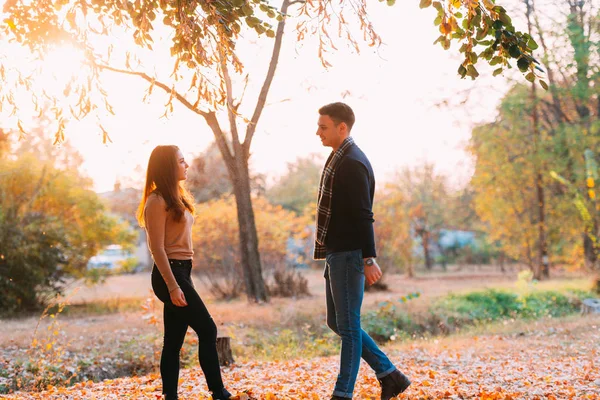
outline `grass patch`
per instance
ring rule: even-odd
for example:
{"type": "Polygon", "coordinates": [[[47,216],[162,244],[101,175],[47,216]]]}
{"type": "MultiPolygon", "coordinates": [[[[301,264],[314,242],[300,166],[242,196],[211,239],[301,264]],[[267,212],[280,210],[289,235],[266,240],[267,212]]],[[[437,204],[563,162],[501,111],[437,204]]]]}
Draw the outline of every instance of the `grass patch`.
{"type": "MultiPolygon", "coordinates": [[[[109,299],[98,301],[69,304],[65,305],[62,314],[66,316],[81,316],[100,315],[113,314],[117,313],[139,311],[144,303],[146,299],[138,298],[121,298],[117,297],[109,299]]],[[[48,311],[55,314],[57,305],[52,308],[48,311]]]]}
{"type": "Polygon", "coordinates": [[[465,328],[484,326],[505,320],[528,320],[562,317],[579,313],[582,300],[591,296],[591,292],[578,289],[568,289],[563,291],[547,290],[534,290],[519,294],[505,290],[490,289],[461,294],[452,294],[434,301],[425,312],[411,313],[391,302],[385,302],[379,309],[365,313],[362,319],[363,328],[378,342],[383,343],[403,338],[426,336],[444,335],[457,332],[465,328]]]}
{"type": "Polygon", "coordinates": [[[252,328],[243,339],[233,346],[234,358],[242,360],[287,360],[301,358],[311,358],[327,356],[339,353],[340,341],[338,337],[325,326],[305,325],[301,327],[269,330],[252,328]]]}

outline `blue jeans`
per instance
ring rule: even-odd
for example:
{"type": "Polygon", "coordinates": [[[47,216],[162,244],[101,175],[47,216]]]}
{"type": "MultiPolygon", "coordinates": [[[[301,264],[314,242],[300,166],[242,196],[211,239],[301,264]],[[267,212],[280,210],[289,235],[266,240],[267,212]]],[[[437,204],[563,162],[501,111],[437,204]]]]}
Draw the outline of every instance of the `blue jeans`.
{"type": "Polygon", "coordinates": [[[373,340],[361,327],[360,315],[365,283],[364,266],[361,249],[327,254],[324,275],[326,282],[327,324],[342,340],[340,369],[333,395],[341,397],[352,398],[353,391],[362,357],[375,372],[378,379],[385,377],[396,369],[389,359],[378,347],[373,340]]]}

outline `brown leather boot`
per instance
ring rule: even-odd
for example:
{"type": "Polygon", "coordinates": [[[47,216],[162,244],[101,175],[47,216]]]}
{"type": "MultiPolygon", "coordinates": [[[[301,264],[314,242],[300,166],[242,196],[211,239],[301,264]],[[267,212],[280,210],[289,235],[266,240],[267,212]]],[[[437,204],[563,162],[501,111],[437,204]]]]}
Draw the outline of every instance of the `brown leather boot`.
{"type": "Polygon", "coordinates": [[[379,380],[382,389],[381,396],[381,400],[389,400],[394,397],[402,393],[409,387],[411,383],[409,379],[403,374],[400,371],[396,370],[379,380]]]}

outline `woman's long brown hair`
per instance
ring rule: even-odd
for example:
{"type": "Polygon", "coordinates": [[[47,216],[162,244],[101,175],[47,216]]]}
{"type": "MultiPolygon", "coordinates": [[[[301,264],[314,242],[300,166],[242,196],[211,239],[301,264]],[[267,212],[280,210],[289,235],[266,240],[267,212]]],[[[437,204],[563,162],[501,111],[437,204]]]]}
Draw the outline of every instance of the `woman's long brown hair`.
{"type": "Polygon", "coordinates": [[[167,205],[167,211],[171,212],[175,221],[180,221],[183,216],[186,209],[193,213],[194,211],[194,202],[192,196],[179,181],[178,172],[178,163],[177,154],[179,147],[172,145],[160,145],[155,147],[150,156],[147,170],[146,181],[141,202],[137,211],[137,219],[140,226],[144,227],[144,210],[148,198],[152,193],[156,192],[162,196],[167,205]]]}

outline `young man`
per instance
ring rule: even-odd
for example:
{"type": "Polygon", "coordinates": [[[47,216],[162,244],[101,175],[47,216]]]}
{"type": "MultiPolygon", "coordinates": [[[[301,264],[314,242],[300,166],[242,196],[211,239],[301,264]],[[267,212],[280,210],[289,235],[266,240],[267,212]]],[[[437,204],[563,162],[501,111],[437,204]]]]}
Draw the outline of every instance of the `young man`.
{"type": "Polygon", "coordinates": [[[377,346],[370,336],[361,329],[360,317],[365,281],[370,285],[381,279],[382,273],[375,259],[376,255],[374,239],[372,206],[375,187],[375,181],[371,165],[365,154],[355,144],[350,134],[355,118],[352,108],[343,103],[333,103],[320,108],[317,133],[323,144],[333,150],[326,163],[321,178],[317,209],[317,223],[314,258],[326,260],[324,273],[326,284],[327,324],[342,340],[340,371],[331,400],[352,398],[361,356],[375,372],[382,388],[381,399],[388,400],[405,391],[410,384],[409,379],[396,369],[389,359],[377,346]]]}

